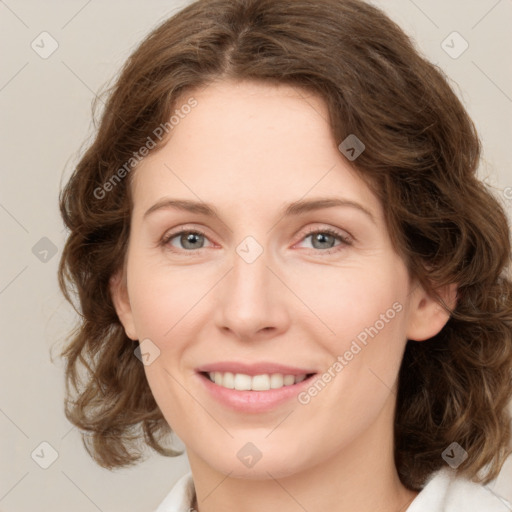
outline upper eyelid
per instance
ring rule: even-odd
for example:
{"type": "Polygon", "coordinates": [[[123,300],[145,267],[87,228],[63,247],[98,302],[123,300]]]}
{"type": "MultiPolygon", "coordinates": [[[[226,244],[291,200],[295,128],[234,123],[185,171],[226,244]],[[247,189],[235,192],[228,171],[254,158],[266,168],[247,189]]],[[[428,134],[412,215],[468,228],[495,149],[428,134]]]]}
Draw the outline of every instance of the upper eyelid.
{"type": "Polygon", "coordinates": [[[303,233],[300,239],[301,240],[306,237],[314,233],[321,232],[334,232],[332,233],[341,238],[347,238],[351,240],[351,241],[355,241],[355,238],[346,230],[340,228],[328,227],[313,227],[308,229],[305,233],[303,233]]]}
{"type": "Polygon", "coordinates": [[[167,242],[176,237],[185,233],[197,233],[204,236],[206,238],[211,241],[207,233],[203,229],[199,228],[193,228],[183,227],[185,228],[179,227],[177,231],[171,230],[170,232],[166,232],[162,237],[162,242],[167,242]]]}

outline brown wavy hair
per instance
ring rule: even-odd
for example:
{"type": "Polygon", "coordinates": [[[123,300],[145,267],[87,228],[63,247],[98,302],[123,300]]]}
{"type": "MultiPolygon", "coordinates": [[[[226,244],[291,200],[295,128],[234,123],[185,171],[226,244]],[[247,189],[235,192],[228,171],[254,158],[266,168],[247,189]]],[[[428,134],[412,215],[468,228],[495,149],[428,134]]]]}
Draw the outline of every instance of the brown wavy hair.
{"type": "Polygon", "coordinates": [[[164,443],[171,430],[152,396],[141,362],[133,354],[138,344],[127,337],[115,311],[109,289],[110,278],[123,266],[130,229],[131,207],[130,185],[132,173],[119,180],[119,170],[153,135],[155,128],[168,121],[180,98],[220,78],[290,85],[298,90],[316,94],[326,101],[333,136],[338,143],[355,133],[367,147],[352,165],[385,206],[385,219],[394,248],[406,263],[410,273],[451,315],[443,329],[427,342],[408,341],[399,375],[395,424],[395,462],[404,486],[418,491],[431,473],[445,464],[441,453],[455,440],[468,452],[468,458],[457,471],[485,483],[496,477],[510,449],[511,423],[507,407],[511,399],[512,351],[512,286],[509,278],[510,246],[508,221],[502,205],[476,176],[481,150],[475,127],[441,70],[423,58],[403,31],[378,9],[358,0],[202,0],[194,2],[153,30],[129,58],[112,86],[105,94],[107,99],[95,137],[59,196],[61,213],[69,233],[59,266],[59,283],[64,294],[80,313],[80,320],[62,354],[66,361],[66,417],[82,431],[85,447],[99,465],[111,469],[132,464],[141,459],[145,443],[163,455],[179,454],[164,443]],[[450,311],[437,292],[439,285],[458,283],[457,303],[450,311]],[[115,185],[105,192],[108,180],[115,185]]]}

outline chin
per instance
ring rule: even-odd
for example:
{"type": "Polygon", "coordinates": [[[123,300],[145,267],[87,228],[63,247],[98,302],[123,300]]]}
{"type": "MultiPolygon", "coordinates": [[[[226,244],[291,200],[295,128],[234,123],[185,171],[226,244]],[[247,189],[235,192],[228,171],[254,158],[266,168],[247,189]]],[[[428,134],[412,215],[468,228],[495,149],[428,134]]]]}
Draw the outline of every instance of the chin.
{"type": "Polygon", "coordinates": [[[266,480],[270,478],[283,478],[291,476],[307,468],[308,464],[308,460],[297,460],[297,453],[295,450],[289,454],[284,454],[282,450],[278,453],[266,453],[263,449],[260,455],[256,455],[256,451],[254,451],[254,456],[259,456],[262,458],[250,460],[250,456],[244,455],[251,452],[248,448],[238,456],[238,451],[234,458],[225,453],[221,461],[219,458],[209,461],[205,458],[205,462],[215,470],[232,478],[251,480],[266,480]]]}

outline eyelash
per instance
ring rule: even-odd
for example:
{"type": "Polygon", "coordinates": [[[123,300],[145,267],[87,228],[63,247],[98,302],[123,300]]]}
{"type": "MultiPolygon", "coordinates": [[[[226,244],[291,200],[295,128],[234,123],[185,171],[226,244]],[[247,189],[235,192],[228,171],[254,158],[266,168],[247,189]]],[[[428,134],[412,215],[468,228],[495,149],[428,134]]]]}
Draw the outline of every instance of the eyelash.
{"type": "Polygon", "coordinates": [[[324,250],[316,249],[312,248],[312,250],[317,251],[323,254],[330,254],[335,253],[343,249],[344,247],[352,245],[353,241],[351,237],[343,233],[331,228],[320,229],[316,228],[310,228],[306,233],[300,240],[301,241],[305,239],[314,234],[327,234],[332,236],[338,239],[341,243],[337,246],[324,250]]]}
{"type": "MultiPolygon", "coordinates": [[[[353,239],[349,236],[331,228],[320,229],[316,228],[310,228],[304,236],[298,241],[302,241],[314,234],[328,234],[338,239],[341,243],[337,246],[324,250],[311,248],[311,250],[316,251],[324,255],[335,253],[341,250],[345,247],[353,245],[353,239]]],[[[159,244],[175,253],[184,252],[192,254],[197,254],[197,252],[202,250],[203,248],[192,250],[181,250],[170,246],[169,242],[173,239],[183,234],[194,234],[203,236],[208,238],[205,232],[197,228],[192,229],[183,229],[180,231],[171,233],[164,236],[159,244]]]]}

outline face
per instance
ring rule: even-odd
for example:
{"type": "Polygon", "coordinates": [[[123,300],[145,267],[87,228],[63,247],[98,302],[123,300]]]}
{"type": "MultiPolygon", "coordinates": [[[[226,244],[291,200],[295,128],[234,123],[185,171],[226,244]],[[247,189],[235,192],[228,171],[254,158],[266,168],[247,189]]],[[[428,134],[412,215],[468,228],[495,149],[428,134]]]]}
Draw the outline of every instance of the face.
{"type": "MultiPolygon", "coordinates": [[[[114,303],[128,336],[142,342],[147,379],[156,400],[168,423],[183,441],[189,454],[216,470],[246,478],[289,475],[325,461],[356,446],[370,429],[385,438],[393,427],[394,387],[407,338],[422,340],[435,335],[448,318],[410,278],[403,261],[392,248],[381,205],[339,150],[327,124],[328,114],[323,99],[284,85],[272,86],[246,82],[215,82],[193,96],[198,104],[175,125],[167,145],[147,157],[132,176],[133,210],[124,284],[118,275],[113,287],[114,303]]],[[[187,103],[188,95],[178,105],[187,103]]]]}

